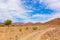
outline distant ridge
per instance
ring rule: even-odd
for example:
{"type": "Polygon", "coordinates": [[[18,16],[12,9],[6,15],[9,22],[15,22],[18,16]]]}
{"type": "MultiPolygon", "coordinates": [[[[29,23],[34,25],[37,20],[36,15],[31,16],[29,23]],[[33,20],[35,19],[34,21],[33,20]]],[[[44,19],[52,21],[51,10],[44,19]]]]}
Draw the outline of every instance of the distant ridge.
{"type": "Polygon", "coordinates": [[[28,22],[23,24],[27,26],[28,25],[35,25],[31,22],[28,22]]]}
{"type": "Polygon", "coordinates": [[[12,23],[12,25],[17,25],[15,26],[24,25],[24,23],[22,22],[14,22],[16,23],[12,23]]]}
{"type": "Polygon", "coordinates": [[[36,22],[38,23],[34,23],[34,25],[42,25],[44,23],[36,22]]]}
{"type": "Polygon", "coordinates": [[[1,22],[0,22],[0,24],[5,24],[1,22]]]}
{"type": "Polygon", "coordinates": [[[60,18],[55,18],[57,19],[54,19],[45,23],[38,22],[34,23],[30,22],[25,23],[19,22],[15,22],[14,25],[60,25],[60,18]]]}
{"type": "MultiPolygon", "coordinates": [[[[19,22],[12,23],[12,25],[15,25],[17,26],[24,25],[22,26],[27,25],[25,26],[32,25],[60,25],[60,18],[55,18],[57,19],[54,19],[45,23],[37,22],[36,23],[28,22],[27,23],[19,22]]],[[[4,25],[5,24],[0,22],[0,25],[4,25]]]]}
{"type": "Polygon", "coordinates": [[[43,24],[50,25],[60,25],[60,18],[55,18],[57,19],[54,19],[43,24]]]}

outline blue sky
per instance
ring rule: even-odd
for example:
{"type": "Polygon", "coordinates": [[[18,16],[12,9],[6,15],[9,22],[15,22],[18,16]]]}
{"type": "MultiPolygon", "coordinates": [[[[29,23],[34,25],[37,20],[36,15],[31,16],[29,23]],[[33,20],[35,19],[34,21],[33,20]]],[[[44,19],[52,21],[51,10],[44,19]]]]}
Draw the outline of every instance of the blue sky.
{"type": "Polygon", "coordinates": [[[60,1],[58,0],[0,0],[0,22],[4,22],[4,20],[9,19],[10,19],[14,22],[35,22],[33,23],[38,22],[42,22],[43,23],[51,20],[56,18],[60,18],[60,1]]]}

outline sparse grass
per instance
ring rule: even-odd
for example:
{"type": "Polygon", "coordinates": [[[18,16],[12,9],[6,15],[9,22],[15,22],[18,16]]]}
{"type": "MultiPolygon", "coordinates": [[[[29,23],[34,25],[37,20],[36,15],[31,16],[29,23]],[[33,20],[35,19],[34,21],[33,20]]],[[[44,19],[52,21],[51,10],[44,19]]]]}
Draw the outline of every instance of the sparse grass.
{"type": "Polygon", "coordinates": [[[0,25],[0,27],[4,27],[4,25],[0,25]]]}
{"type": "MultiPolygon", "coordinates": [[[[0,36],[0,40],[9,40],[10,36],[12,39],[11,40],[19,40],[21,36],[21,39],[23,39],[24,37],[33,33],[37,32],[38,31],[44,30],[47,29],[49,27],[50,28],[50,26],[47,27],[46,25],[44,25],[42,26],[40,25],[40,26],[36,26],[35,24],[34,26],[29,26],[29,25],[28,26],[10,26],[9,29],[7,29],[8,28],[8,26],[4,25],[4,27],[2,27],[2,26],[0,27],[0,34],[1,36],[0,36]],[[16,35],[18,35],[16,36],[16,35]],[[46,26],[46,27],[45,26],[46,26]]],[[[38,37],[39,38],[39,40],[45,40],[48,39],[48,37],[50,38],[51,37],[51,39],[50,40],[60,40],[60,35],[59,34],[60,34],[60,26],[57,25],[55,26],[55,25],[53,26],[52,24],[51,28],[56,27],[56,29],[58,30],[54,31],[55,29],[52,31],[52,33],[50,31],[42,35],[41,37],[41,39],[40,39],[40,37],[38,37],[37,35],[40,35],[40,32],[37,33],[38,34],[32,35],[32,37],[27,38],[27,40],[31,40],[31,38],[35,38],[38,37]],[[52,38],[55,38],[56,37],[56,39],[52,39],[52,38]],[[46,35],[45,37],[44,35],[46,35]],[[50,33],[48,34],[48,33],[50,33]],[[58,26],[58,27],[57,27],[58,26]],[[55,36],[56,35],[56,36],[55,36]],[[35,36],[35,37],[34,36],[35,36]],[[54,36],[55,36],[55,37],[54,36]]]]}
{"type": "Polygon", "coordinates": [[[36,30],[39,29],[35,26],[31,28],[34,30],[36,30]]]}

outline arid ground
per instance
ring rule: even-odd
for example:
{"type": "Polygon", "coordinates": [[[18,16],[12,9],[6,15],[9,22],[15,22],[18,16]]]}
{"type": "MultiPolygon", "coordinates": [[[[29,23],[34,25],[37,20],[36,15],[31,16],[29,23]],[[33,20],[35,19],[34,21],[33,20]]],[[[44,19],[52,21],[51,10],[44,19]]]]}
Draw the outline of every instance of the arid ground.
{"type": "MultiPolygon", "coordinates": [[[[53,20],[50,25],[50,23],[48,24],[49,23],[45,24],[38,25],[40,24],[36,25],[25,25],[15,26],[11,26],[7,27],[9,26],[0,27],[0,40],[60,40],[60,25],[58,24],[54,24],[55,22],[53,20]],[[52,23],[53,23],[53,24],[52,24],[52,23]]],[[[60,21],[59,19],[56,23],[58,23],[58,21],[60,21]]]]}

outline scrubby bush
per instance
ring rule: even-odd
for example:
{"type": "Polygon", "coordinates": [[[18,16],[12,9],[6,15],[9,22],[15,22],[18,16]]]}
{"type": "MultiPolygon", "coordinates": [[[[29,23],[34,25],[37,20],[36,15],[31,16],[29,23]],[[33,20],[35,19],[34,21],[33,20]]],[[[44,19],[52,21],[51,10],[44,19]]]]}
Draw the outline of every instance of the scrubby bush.
{"type": "Polygon", "coordinates": [[[22,30],[23,29],[19,29],[20,33],[22,30]]]}
{"type": "Polygon", "coordinates": [[[32,27],[33,30],[37,30],[38,28],[34,26],[35,27],[32,27]]]}
{"type": "Polygon", "coordinates": [[[26,27],[26,30],[28,30],[28,27],[26,27]]]}

